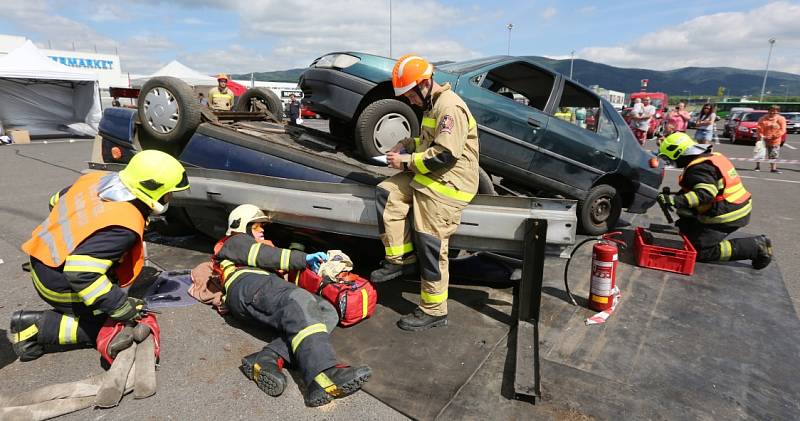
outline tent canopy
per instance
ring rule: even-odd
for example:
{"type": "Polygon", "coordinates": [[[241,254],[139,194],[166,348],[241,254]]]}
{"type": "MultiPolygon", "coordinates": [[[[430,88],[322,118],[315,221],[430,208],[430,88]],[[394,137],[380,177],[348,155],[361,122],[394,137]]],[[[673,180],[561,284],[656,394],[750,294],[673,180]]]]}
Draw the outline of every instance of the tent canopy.
{"type": "Polygon", "coordinates": [[[217,85],[217,80],[213,77],[204,74],[188,67],[176,60],[175,59],[151,75],[144,77],[138,78],[132,81],[132,85],[141,87],[148,79],[159,76],[168,76],[175,77],[182,80],[188,84],[194,86],[202,85],[203,86],[212,86],[217,85]]]}
{"type": "Polygon", "coordinates": [[[101,110],[97,79],[95,75],[81,73],[54,61],[43,54],[29,39],[24,44],[0,59],[0,121],[5,128],[16,128],[28,130],[32,136],[63,136],[78,133],[90,135],[96,134],[101,116],[101,110]]]}

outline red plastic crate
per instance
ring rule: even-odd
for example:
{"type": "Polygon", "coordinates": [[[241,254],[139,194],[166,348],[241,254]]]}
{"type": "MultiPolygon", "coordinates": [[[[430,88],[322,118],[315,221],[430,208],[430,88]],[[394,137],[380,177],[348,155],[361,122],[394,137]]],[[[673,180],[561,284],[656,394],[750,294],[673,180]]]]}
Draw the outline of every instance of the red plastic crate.
{"type": "Polygon", "coordinates": [[[641,227],[637,227],[635,233],[635,253],[638,266],[689,275],[693,274],[697,252],[687,238],[681,234],[684,244],[683,249],[668,248],[646,243],[643,236],[645,229],[641,227]]]}

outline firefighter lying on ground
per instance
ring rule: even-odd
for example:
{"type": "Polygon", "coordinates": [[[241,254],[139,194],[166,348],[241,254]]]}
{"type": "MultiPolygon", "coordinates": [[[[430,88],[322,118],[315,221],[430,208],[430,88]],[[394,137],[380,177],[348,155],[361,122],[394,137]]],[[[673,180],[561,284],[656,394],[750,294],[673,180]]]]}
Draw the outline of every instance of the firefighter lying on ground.
{"type": "Polygon", "coordinates": [[[320,406],[358,391],[371,375],[371,368],[367,366],[355,367],[339,364],[331,345],[329,335],[339,321],[337,311],[324,298],[310,293],[274,274],[278,270],[284,271],[310,268],[316,271],[328,255],[321,252],[309,254],[299,251],[273,247],[264,240],[264,224],[270,219],[254,205],[241,205],[230,213],[227,235],[216,244],[211,263],[201,264],[192,271],[192,295],[196,296],[197,289],[214,289],[220,292],[222,307],[236,318],[245,321],[255,321],[276,331],[280,335],[260,351],[242,358],[242,372],[270,396],[278,396],[284,391],[287,381],[282,369],[288,367],[297,369],[301,374],[306,390],[303,398],[308,406],[320,406]]]}
{"type": "Polygon", "coordinates": [[[679,178],[682,193],[675,195],[659,194],[658,201],[676,209],[680,218],[676,224],[681,232],[687,237],[697,251],[697,260],[703,262],[720,261],[751,260],[753,268],[762,269],[770,264],[772,256],[771,241],[764,235],[744,238],[724,239],[730,234],[748,224],[752,207],[751,195],[745,188],[732,163],[723,154],[710,152],[712,145],[699,145],[685,133],[677,132],[665,138],[659,148],[659,155],[675,163],[678,168],[685,168],[679,178]]]}
{"type": "MultiPolygon", "coordinates": [[[[174,158],[163,152],[148,150],[136,154],[121,172],[96,172],[83,175],[71,186],[53,195],[50,200],[51,211],[47,219],[34,230],[31,238],[21,247],[30,257],[33,284],[39,296],[54,308],[46,311],[14,311],[10,327],[14,351],[21,361],[31,361],[46,352],[81,347],[94,347],[101,327],[108,317],[118,321],[134,321],[142,316],[143,301],[129,296],[122,288],[130,285],[140,272],[144,259],[142,238],[147,216],[165,212],[172,192],[187,189],[189,185],[183,166],[174,158]]],[[[108,349],[113,353],[116,344],[111,344],[108,349]]]]}

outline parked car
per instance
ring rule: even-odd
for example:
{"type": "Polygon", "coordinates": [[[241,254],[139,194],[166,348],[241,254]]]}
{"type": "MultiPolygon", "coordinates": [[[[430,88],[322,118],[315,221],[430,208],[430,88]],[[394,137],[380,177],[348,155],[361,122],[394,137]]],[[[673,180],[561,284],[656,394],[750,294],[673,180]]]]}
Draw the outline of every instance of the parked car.
{"type": "Polygon", "coordinates": [[[793,134],[800,133],[800,112],[791,112],[787,113],[781,113],[786,118],[787,124],[787,133],[791,133],[793,134]]]}
{"type": "MultiPolygon", "coordinates": [[[[757,121],[763,116],[767,114],[767,111],[763,110],[755,110],[757,111],[744,112],[732,130],[731,135],[731,143],[746,142],[744,141],[755,143],[758,139],[757,121]]],[[[786,142],[786,134],[784,134],[781,140],[781,146],[786,142]]]]}
{"type": "MultiPolygon", "coordinates": [[[[449,83],[467,104],[478,124],[481,149],[481,167],[489,174],[501,177],[509,192],[533,195],[562,196],[579,200],[578,218],[585,233],[598,234],[613,228],[624,207],[630,212],[643,213],[654,204],[663,175],[663,168],[655,157],[639,145],[625,122],[609,102],[574,81],[523,58],[497,56],[435,67],[434,78],[439,83],[449,83]],[[586,128],[552,116],[558,109],[579,107],[587,109],[586,128]]],[[[330,132],[343,139],[352,139],[365,158],[384,154],[402,138],[418,136],[420,111],[395,96],[390,82],[394,59],[361,53],[330,53],[317,59],[299,78],[304,95],[303,102],[312,110],[330,119],[330,132]]]]}
{"type": "Polygon", "coordinates": [[[319,115],[312,111],[306,106],[305,105],[301,105],[300,114],[301,114],[301,118],[306,119],[313,119],[320,118],[319,115]]]}
{"type": "Polygon", "coordinates": [[[697,122],[697,118],[699,115],[699,111],[692,111],[690,114],[690,118],[688,122],[687,123],[687,129],[694,129],[698,126],[696,126],[697,122]]]}

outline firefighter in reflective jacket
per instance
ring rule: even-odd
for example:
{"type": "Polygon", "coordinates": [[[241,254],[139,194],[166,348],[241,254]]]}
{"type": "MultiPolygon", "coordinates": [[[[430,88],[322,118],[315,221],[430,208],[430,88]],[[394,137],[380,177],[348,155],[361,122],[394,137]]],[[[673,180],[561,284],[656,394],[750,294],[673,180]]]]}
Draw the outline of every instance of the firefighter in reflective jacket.
{"type": "Polygon", "coordinates": [[[218,86],[209,90],[208,97],[210,109],[217,111],[229,111],[232,109],[234,102],[234,95],[227,87],[228,77],[224,72],[217,75],[218,86]]]}
{"type": "MultiPolygon", "coordinates": [[[[207,282],[218,283],[224,295],[224,306],[234,317],[246,321],[254,321],[274,329],[280,335],[260,351],[242,358],[242,372],[270,396],[278,396],[285,390],[286,378],[282,370],[285,365],[299,370],[306,387],[304,399],[308,406],[321,406],[336,398],[344,397],[357,391],[372,373],[368,366],[354,367],[338,364],[328,336],[339,321],[337,311],[324,298],[314,295],[274,274],[278,270],[289,271],[308,267],[315,271],[328,256],[323,252],[308,254],[300,251],[273,247],[263,237],[264,225],[268,220],[264,213],[254,205],[242,205],[230,212],[227,236],[217,243],[212,260],[213,274],[207,282]]],[[[193,283],[197,282],[197,267],[193,273],[193,283]]]]}
{"type": "Polygon", "coordinates": [[[763,269],[771,262],[772,254],[771,241],[764,235],[746,238],[724,239],[731,233],[748,224],[752,207],[752,196],[745,188],[732,163],[723,154],[710,152],[711,145],[699,145],[685,133],[677,132],[666,137],[659,147],[659,155],[674,162],[676,166],[684,169],[679,178],[682,193],[675,195],[658,195],[658,201],[676,209],[681,218],[677,221],[677,225],[682,233],[686,235],[698,252],[697,260],[703,262],[741,260],[751,260],[754,269],[763,269]]]}
{"type": "Polygon", "coordinates": [[[440,85],[433,80],[433,66],[421,57],[406,55],[397,60],[393,70],[392,79],[395,95],[404,97],[412,104],[424,110],[419,138],[400,141],[386,156],[390,166],[404,171],[381,182],[376,190],[377,214],[379,219],[380,237],[385,248],[385,258],[381,267],[371,274],[372,282],[382,282],[406,275],[418,275],[422,278],[419,306],[410,314],[404,316],[397,322],[400,329],[416,331],[447,324],[448,270],[448,241],[460,223],[462,212],[478,190],[479,152],[477,125],[464,101],[452,91],[449,84],[440,85]]]}
{"type": "Polygon", "coordinates": [[[51,197],[49,217],[33,231],[32,236],[21,248],[30,256],[33,285],[40,297],[54,308],[46,311],[15,311],[12,315],[10,330],[15,353],[23,361],[34,360],[47,351],[94,345],[101,326],[107,318],[122,321],[134,321],[141,316],[143,301],[128,296],[122,288],[130,285],[140,272],[144,259],[142,238],[147,216],[165,212],[172,192],[188,189],[188,181],[184,168],[176,159],[163,152],[148,150],[136,154],[121,172],[95,172],[81,176],[74,184],[51,197]]]}

